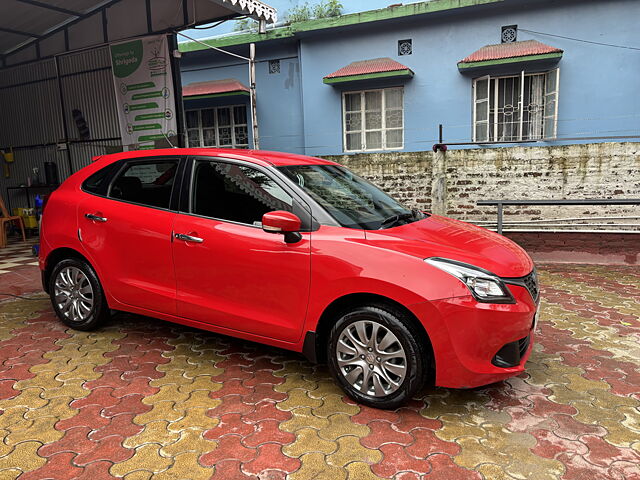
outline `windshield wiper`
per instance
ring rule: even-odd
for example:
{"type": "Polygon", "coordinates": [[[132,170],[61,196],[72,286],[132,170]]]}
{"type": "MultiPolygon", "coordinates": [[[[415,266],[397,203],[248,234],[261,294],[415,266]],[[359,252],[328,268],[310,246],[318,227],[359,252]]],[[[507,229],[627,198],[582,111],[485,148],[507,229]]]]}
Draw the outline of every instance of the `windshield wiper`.
{"type": "Polygon", "coordinates": [[[383,229],[388,228],[395,225],[402,220],[413,219],[417,220],[423,218],[423,213],[416,209],[412,209],[411,212],[407,212],[402,214],[396,214],[389,217],[382,221],[380,225],[379,229],[383,229]]]}

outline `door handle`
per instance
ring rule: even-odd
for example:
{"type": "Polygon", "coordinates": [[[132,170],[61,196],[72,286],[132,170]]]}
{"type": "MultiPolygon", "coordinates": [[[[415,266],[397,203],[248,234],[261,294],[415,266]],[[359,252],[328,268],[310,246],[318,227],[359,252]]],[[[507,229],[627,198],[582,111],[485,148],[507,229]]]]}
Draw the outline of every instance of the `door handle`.
{"type": "Polygon", "coordinates": [[[107,221],[107,218],[98,216],[99,215],[91,214],[87,213],[84,217],[90,220],[103,223],[107,221]]]}
{"type": "Polygon", "coordinates": [[[175,233],[174,236],[176,239],[181,240],[187,242],[198,243],[202,243],[205,241],[201,238],[185,234],[177,233],[175,233]]]}

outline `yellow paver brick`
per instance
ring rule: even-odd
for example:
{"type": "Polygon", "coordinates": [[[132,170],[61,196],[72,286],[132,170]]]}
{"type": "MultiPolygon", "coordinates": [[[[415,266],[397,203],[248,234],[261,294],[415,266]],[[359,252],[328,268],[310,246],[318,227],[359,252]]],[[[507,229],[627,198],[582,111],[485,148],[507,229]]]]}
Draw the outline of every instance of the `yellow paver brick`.
{"type": "Polygon", "coordinates": [[[380,480],[380,477],[372,473],[370,466],[366,463],[360,462],[352,462],[345,466],[348,473],[347,480],[380,480]]]}
{"type": "Polygon", "coordinates": [[[186,479],[193,480],[205,480],[210,478],[215,470],[212,468],[206,468],[199,465],[198,460],[199,454],[192,452],[187,452],[175,456],[173,465],[168,469],[153,476],[153,480],[182,480],[186,479]]]}
{"type": "Polygon", "coordinates": [[[298,470],[289,475],[288,480],[345,480],[347,477],[347,470],[343,468],[332,466],[326,463],[325,456],[321,453],[314,452],[303,455],[300,459],[302,464],[298,470]]]}
{"type": "Polygon", "coordinates": [[[161,447],[157,444],[146,444],[137,448],[133,456],[129,459],[123,462],[117,463],[112,466],[109,471],[111,475],[118,476],[123,476],[131,472],[138,470],[146,470],[154,473],[158,473],[167,469],[172,463],[172,459],[161,456],[159,452],[161,447]]]}
{"type": "Polygon", "coordinates": [[[207,440],[203,438],[203,430],[192,429],[194,430],[185,430],[179,433],[179,439],[175,442],[161,448],[160,452],[163,456],[172,457],[185,452],[194,452],[198,454],[198,456],[205,452],[213,451],[218,444],[214,441],[207,440]]]}
{"type": "Polygon", "coordinates": [[[351,462],[360,461],[370,464],[374,464],[380,462],[383,457],[382,453],[378,450],[369,449],[361,445],[358,437],[352,436],[345,436],[337,439],[338,447],[335,453],[328,455],[326,458],[327,463],[331,465],[343,467],[351,462]]]}
{"type": "Polygon", "coordinates": [[[338,443],[321,438],[318,434],[317,430],[313,428],[301,428],[295,432],[296,436],[296,440],[292,443],[283,447],[282,450],[285,455],[296,458],[301,456],[306,453],[313,452],[319,452],[327,455],[335,452],[338,448],[338,443]]]}
{"type": "Polygon", "coordinates": [[[177,441],[180,437],[178,433],[172,432],[168,429],[169,422],[161,420],[146,423],[144,430],[138,434],[134,436],[126,438],[123,442],[123,446],[130,448],[135,448],[145,444],[156,443],[164,446],[169,445],[177,441]]]}
{"type": "Polygon", "coordinates": [[[344,403],[343,394],[331,394],[326,396],[322,397],[322,406],[312,409],[314,415],[322,417],[327,417],[336,413],[343,413],[351,416],[357,414],[361,409],[356,405],[344,403]]]}
{"type": "Polygon", "coordinates": [[[360,437],[364,437],[370,433],[369,427],[351,422],[350,416],[345,414],[336,414],[328,417],[329,425],[321,428],[318,431],[320,437],[327,440],[333,441],[344,435],[354,435],[360,437]]]}

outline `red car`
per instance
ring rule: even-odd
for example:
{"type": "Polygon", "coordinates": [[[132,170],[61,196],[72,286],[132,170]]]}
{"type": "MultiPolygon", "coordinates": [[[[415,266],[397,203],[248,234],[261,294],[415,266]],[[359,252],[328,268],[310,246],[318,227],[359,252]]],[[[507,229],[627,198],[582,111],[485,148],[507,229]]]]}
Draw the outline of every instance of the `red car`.
{"type": "Polygon", "coordinates": [[[89,330],[108,319],[111,309],[136,313],[304,353],[310,360],[327,362],[339,385],[356,401],[379,408],[394,408],[411,398],[425,383],[457,388],[476,387],[522,373],[532,347],[538,299],[537,278],[532,260],[520,247],[504,237],[463,222],[407,208],[336,162],[278,152],[212,149],[164,149],[105,155],[66,180],[51,196],[43,216],[40,261],[43,284],[61,321],[74,329],[89,330]]]}

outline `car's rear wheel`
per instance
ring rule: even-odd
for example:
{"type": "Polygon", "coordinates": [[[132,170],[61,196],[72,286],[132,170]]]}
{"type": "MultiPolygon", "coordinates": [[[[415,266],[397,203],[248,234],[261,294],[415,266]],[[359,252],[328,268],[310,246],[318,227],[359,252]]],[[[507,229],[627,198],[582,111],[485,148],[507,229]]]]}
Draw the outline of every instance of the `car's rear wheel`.
{"type": "Polygon", "coordinates": [[[50,278],[49,289],[52,305],[59,319],[68,326],[78,330],[92,330],[108,318],[110,312],[100,283],[92,267],[84,260],[73,258],[60,261],[54,268],[50,278]]]}
{"type": "Polygon", "coordinates": [[[329,365],[333,375],[347,394],[356,401],[377,408],[396,408],[407,402],[424,385],[425,373],[429,361],[428,352],[418,333],[404,313],[385,305],[369,305],[356,308],[342,314],[330,332],[328,350],[329,365]]]}

